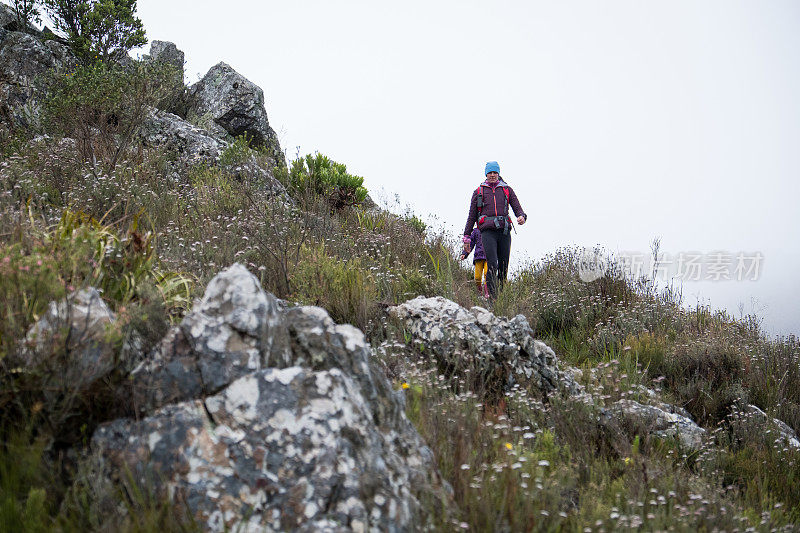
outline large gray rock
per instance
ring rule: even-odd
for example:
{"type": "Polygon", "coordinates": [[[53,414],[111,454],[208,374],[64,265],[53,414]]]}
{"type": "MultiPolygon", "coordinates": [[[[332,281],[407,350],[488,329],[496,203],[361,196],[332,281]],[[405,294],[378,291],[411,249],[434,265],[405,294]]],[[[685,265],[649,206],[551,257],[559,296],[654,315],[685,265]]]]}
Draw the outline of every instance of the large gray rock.
{"type": "Polygon", "coordinates": [[[217,166],[233,179],[260,184],[260,194],[268,196],[281,196],[286,202],[290,199],[283,184],[275,178],[273,173],[274,163],[267,162],[267,168],[261,163],[262,159],[251,155],[243,161],[232,162],[222,165],[220,157],[228,146],[228,142],[210,134],[206,131],[171,113],[152,108],[143,123],[139,136],[143,146],[153,148],[160,147],[176,154],[177,158],[174,165],[176,171],[185,173],[185,169],[196,165],[217,166]]]}
{"type": "Polygon", "coordinates": [[[130,371],[136,363],[138,342],[134,340],[123,344],[121,352],[110,334],[117,317],[107,306],[96,289],[88,288],[76,292],[60,302],[51,302],[44,314],[28,331],[21,354],[24,367],[41,374],[49,385],[42,387],[57,394],[66,390],[76,393],[88,390],[96,383],[113,373],[130,371]]]}
{"type": "Polygon", "coordinates": [[[137,481],[157,480],[157,488],[185,501],[202,528],[214,531],[243,530],[368,531],[411,531],[424,525],[418,494],[432,488],[433,464],[428,450],[407,423],[400,427],[378,427],[373,421],[371,408],[357,382],[340,369],[316,371],[301,366],[282,369],[266,369],[241,378],[219,393],[206,399],[167,406],[141,421],[119,420],[98,429],[91,443],[101,461],[101,469],[114,480],[123,477],[119,474],[129,467],[137,481]]]}
{"type": "Polygon", "coordinates": [[[12,8],[0,2],[0,30],[8,30],[12,31],[16,30],[17,20],[16,14],[12,8]]]}
{"type": "Polygon", "coordinates": [[[30,23],[24,24],[20,24],[20,22],[17,18],[15,10],[10,6],[0,3],[0,30],[15,31],[23,31],[35,35],[39,35],[42,33],[30,23]]]}
{"type": "Polygon", "coordinates": [[[143,57],[144,60],[158,62],[172,66],[175,70],[176,75],[175,84],[182,87],[184,84],[184,72],[185,56],[183,51],[179,50],[173,42],[155,40],[151,42],[150,53],[143,57]]]}
{"type": "Polygon", "coordinates": [[[439,362],[440,368],[446,375],[479,378],[477,386],[490,388],[496,393],[504,391],[515,381],[524,381],[534,386],[544,395],[558,391],[568,394],[577,394],[582,389],[575,381],[571,373],[560,370],[555,354],[546,344],[534,339],[532,330],[524,316],[518,315],[511,320],[497,317],[485,309],[476,306],[468,310],[451,301],[441,297],[427,298],[421,296],[390,309],[390,314],[403,321],[410,332],[414,341],[433,353],[439,362]]]}
{"type": "Polygon", "coordinates": [[[183,320],[179,327],[173,328],[147,359],[134,370],[131,376],[132,395],[138,411],[146,412],[169,403],[191,399],[215,393],[240,377],[269,366],[284,367],[290,364],[288,337],[275,297],[262,291],[258,280],[242,265],[235,264],[219,274],[209,283],[203,298],[183,320]]]}
{"type": "Polygon", "coordinates": [[[265,148],[271,152],[276,165],[285,166],[284,157],[274,130],[270,127],[264,105],[263,90],[245,78],[224,62],[220,62],[209,70],[205,76],[190,88],[190,98],[192,105],[188,116],[192,121],[216,135],[236,137],[246,134],[253,144],[265,148]]]}
{"type": "Polygon", "coordinates": [[[284,203],[292,204],[293,201],[287,192],[285,187],[278,179],[274,177],[274,161],[268,161],[266,167],[262,164],[261,159],[252,155],[242,162],[234,162],[223,166],[223,169],[232,177],[237,180],[246,182],[259,184],[259,194],[266,196],[280,196],[284,203]]]}
{"type": "Polygon", "coordinates": [[[37,126],[40,120],[41,107],[48,85],[48,76],[51,72],[60,71],[75,64],[75,59],[65,46],[53,40],[43,41],[28,33],[0,30],[0,122],[8,128],[37,126]]]}
{"type": "Polygon", "coordinates": [[[700,427],[690,418],[679,413],[677,408],[672,409],[664,403],[660,407],[653,405],[647,405],[628,399],[621,399],[602,411],[606,418],[617,420],[621,418],[626,418],[643,427],[651,435],[662,438],[673,438],[678,440],[683,447],[689,450],[699,450],[702,446],[706,431],[700,427]]]}
{"type": "Polygon", "coordinates": [[[163,147],[177,154],[180,165],[184,167],[199,164],[216,164],[222,151],[228,144],[216,138],[203,129],[197,127],[175,115],[167,112],[153,109],[146,118],[142,126],[140,137],[145,147],[163,147]]]}
{"type": "Polygon", "coordinates": [[[186,503],[200,526],[207,530],[410,531],[424,528],[432,510],[442,509],[449,497],[436,471],[431,453],[405,416],[403,396],[393,391],[387,379],[371,364],[372,352],[362,332],[349,325],[336,325],[321,307],[277,308],[274,298],[257,287],[258,281],[238,264],[213,279],[204,296],[184,322],[172,332],[152,361],[135,373],[134,382],[147,373],[157,378],[147,386],[163,387],[173,379],[179,394],[160,398],[161,405],[180,397],[186,400],[150,410],[142,420],[121,419],[99,427],[91,442],[97,477],[110,483],[125,483],[125,471],[131,471],[136,484],[154,483],[157,494],[175,497],[186,503]],[[173,348],[171,354],[164,354],[166,344],[173,348]]]}

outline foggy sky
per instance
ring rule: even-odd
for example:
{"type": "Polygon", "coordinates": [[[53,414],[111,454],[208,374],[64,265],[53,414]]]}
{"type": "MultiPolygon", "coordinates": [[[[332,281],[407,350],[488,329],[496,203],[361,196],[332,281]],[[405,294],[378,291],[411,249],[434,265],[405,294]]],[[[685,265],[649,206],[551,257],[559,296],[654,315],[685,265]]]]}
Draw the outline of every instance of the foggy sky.
{"type": "Polygon", "coordinates": [[[502,174],[515,189],[531,221],[513,237],[512,257],[538,259],[564,245],[601,245],[609,251],[649,251],[650,241],[659,236],[663,252],[761,252],[764,258],[759,281],[684,283],[686,303],[704,302],[739,315],[739,304],[763,317],[765,330],[774,334],[800,333],[800,211],[797,207],[800,170],[800,4],[790,1],[416,2],[235,1],[139,0],[138,9],[150,39],[174,41],[186,54],[188,81],[193,81],[222,60],[264,89],[269,119],[288,155],[318,151],[346,164],[350,172],[364,176],[368,190],[396,193],[423,217],[433,213],[456,236],[463,230],[470,194],[481,181],[486,160],[498,160],[502,174]]]}

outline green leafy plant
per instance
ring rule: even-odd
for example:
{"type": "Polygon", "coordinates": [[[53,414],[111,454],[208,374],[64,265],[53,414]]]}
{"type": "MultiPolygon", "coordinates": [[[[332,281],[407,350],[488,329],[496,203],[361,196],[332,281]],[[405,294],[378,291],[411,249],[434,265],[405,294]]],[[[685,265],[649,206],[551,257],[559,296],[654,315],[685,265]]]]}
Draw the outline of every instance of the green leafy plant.
{"type": "Polygon", "coordinates": [[[222,152],[220,156],[219,162],[222,167],[231,166],[244,163],[253,155],[257,153],[256,149],[251,148],[251,137],[246,133],[235,138],[233,142],[228,145],[222,152]]]}
{"type": "Polygon", "coordinates": [[[363,178],[348,173],[344,164],[338,163],[321,154],[317,153],[316,155],[309,154],[293,161],[288,171],[278,170],[278,177],[283,179],[295,194],[302,195],[309,194],[323,196],[327,199],[332,209],[337,210],[362,203],[367,197],[367,190],[363,186],[363,178]]]}

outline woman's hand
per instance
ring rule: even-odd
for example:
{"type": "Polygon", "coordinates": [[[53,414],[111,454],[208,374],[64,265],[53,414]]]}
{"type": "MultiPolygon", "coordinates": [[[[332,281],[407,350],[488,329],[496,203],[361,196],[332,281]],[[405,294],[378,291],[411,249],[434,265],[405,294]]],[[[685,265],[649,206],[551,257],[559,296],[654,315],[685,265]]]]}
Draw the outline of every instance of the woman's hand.
{"type": "Polygon", "coordinates": [[[518,224],[521,225],[525,224],[526,220],[527,220],[526,217],[522,216],[518,216],[520,217],[517,217],[518,224]]]}

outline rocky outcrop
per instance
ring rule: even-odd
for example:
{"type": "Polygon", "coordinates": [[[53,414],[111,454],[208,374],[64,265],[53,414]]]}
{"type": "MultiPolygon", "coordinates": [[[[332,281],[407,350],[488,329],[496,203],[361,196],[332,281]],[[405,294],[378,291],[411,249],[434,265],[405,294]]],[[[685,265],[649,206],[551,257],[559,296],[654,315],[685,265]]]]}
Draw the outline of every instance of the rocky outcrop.
{"type": "Polygon", "coordinates": [[[249,156],[246,161],[233,163],[224,166],[225,171],[229,173],[233,178],[242,181],[246,181],[259,184],[260,193],[266,196],[280,196],[287,203],[292,204],[293,200],[289,196],[285,186],[277,179],[274,176],[274,167],[265,168],[260,161],[254,156],[249,156]]]}
{"type": "Polygon", "coordinates": [[[485,309],[477,306],[467,310],[455,303],[442,297],[427,298],[421,296],[390,309],[390,314],[403,322],[412,335],[413,340],[435,355],[445,375],[468,373],[478,377],[475,385],[501,392],[511,386],[514,381],[522,381],[535,387],[544,395],[559,392],[576,395],[582,389],[575,381],[571,373],[560,370],[555,353],[544,343],[534,339],[532,331],[526,319],[521,315],[508,319],[497,317],[485,309]]]}
{"type": "MultiPolygon", "coordinates": [[[[441,372],[463,379],[479,376],[472,386],[508,391],[515,381],[534,387],[545,397],[556,393],[587,404],[604,405],[600,398],[595,398],[576,382],[575,377],[582,374],[578,369],[561,368],[555,353],[544,343],[533,338],[533,332],[522,314],[510,319],[497,317],[479,306],[468,310],[447,299],[419,297],[389,309],[390,314],[401,320],[412,336],[412,342],[422,346],[424,354],[430,352],[436,357],[441,372]]],[[[646,390],[650,405],[630,400],[621,400],[606,408],[600,408],[601,420],[607,422],[628,419],[654,437],[678,439],[687,449],[698,449],[702,444],[705,433],[682,409],[660,402],[654,391],[646,390]]]]}
{"type": "Polygon", "coordinates": [[[155,40],[151,42],[150,53],[144,56],[142,60],[156,62],[169,65],[174,68],[176,77],[173,81],[178,86],[183,87],[184,83],[184,73],[185,55],[173,42],[155,40]]]}
{"type": "Polygon", "coordinates": [[[11,7],[4,4],[0,3],[0,30],[16,31],[17,19],[16,15],[14,11],[11,7]]]}
{"type": "Polygon", "coordinates": [[[749,404],[742,409],[736,410],[731,414],[734,421],[734,430],[756,426],[758,432],[767,435],[774,436],[774,442],[782,444],[796,450],[800,450],[800,441],[795,431],[786,423],[776,418],[771,417],[762,410],[756,406],[749,404]],[[748,423],[743,424],[744,420],[748,423]]]}
{"type": "Polygon", "coordinates": [[[174,165],[178,171],[197,165],[215,166],[219,165],[232,179],[260,184],[262,193],[268,196],[281,196],[288,200],[288,195],[283,184],[274,177],[271,166],[266,169],[257,157],[251,156],[245,161],[221,165],[219,158],[228,146],[227,142],[211,135],[205,130],[195,126],[174,114],[160,110],[152,109],[144,121],[139,136],[144,147],[161,147],[177,155],[174,165]]]}
{"type": "Polygon", "coordinates": [[[143,123],[140,136],[144,145],[150,147],[162,147],[176,154],[181,166],[191,166],[197,164],[216,164],[222,151],[226,147],[226,143],[210,135],[204,130],[195,126],[175,115],[167,112],[153,109],[143,123]]]}
{"type": "Polygon", "coordinates": [[[422,501],[447,499],[429,451],[404,414],[404,401],[371,363],[371,351],[362,332],[351,326],[335,324],[321,307],[296,307],[283,310],[272,296],[261,291],[258,280],[237,264],[212,279],[204,296],[178,328],[173,329],[151,359],[132,374],[133,388],[150,390],[142,420],[122,419],[99,426],[91,441],[97,475],[107,483],[124,482],[123,473],[129,470],[138,484],[154,483],[157,492],[182,500],[203,528],[215,531],[246,529],[321,531],[409,531],[424,527],[430,512],[422,501]]]}
{"type": "MultiPolygon", "coordinates": [[[[27,22],[18,20],[15,10],[10,6],[0,3],[0,31],[5,30],[14,32],[19,31],[36,35],[43,33],[33,26],[29,21],[27,22]]],[[[45,31],[49,31],[46,28],[45,31]]]]}
{"type": "Polygon", "coordinates": [[[203,298],[182,321],[179,327],[173,328],[152,354],[131,375],[135,401],[140,412],[148,412],[163,405],[216,393],[239,377],[270,366],[282,368],[290,364],[288,337],[283,315],[279,310],[274,296],[263,291],[258,281],[243,266],[236,264],[216,276],[208,286],[203,298]]]}
{"type": "Polygon", "coordinates": [[[209,70],[205,76],[190,88],[190,96],[192,107],[189,112],[189,117],[194,123],[220,137],[234,137],[246,135],[253,145],[263,147],[271,152],[276,165],[285,166],[284,157],[274,130],[270,127],[264,105],[264,95],[262,89],[245,78],[224,62],[220,62],[209,70]]]}
{"type": "Polygon", "coordinates": [[[43,41],[27,33],[4,30],[0,29],[0,123],[8,128],[36,126],[39,121],[41,107],[48,83],[48,75],[52,72],[64,69],[75,64],[75,59],[65,46],[54,40],[43,41]]]}
{"type": "Polygon", "coordinates": [[[699,450],[702,446],[706,431],[687,416],[680,414],[663,403],[661,407],[643,404],[633,400],[623,399],[615,402],[612,406],[601,411],[607,420],[611,418],[617,420],[621,418],[626,418],[632,421],[653,436],[661,438],[675,438],[684,448],[691,450],[699,450]]]}

